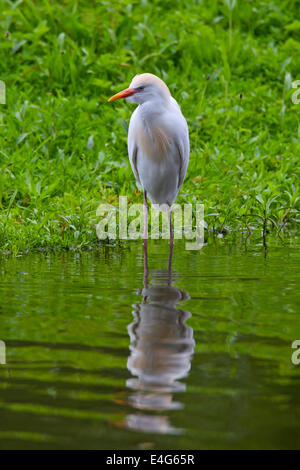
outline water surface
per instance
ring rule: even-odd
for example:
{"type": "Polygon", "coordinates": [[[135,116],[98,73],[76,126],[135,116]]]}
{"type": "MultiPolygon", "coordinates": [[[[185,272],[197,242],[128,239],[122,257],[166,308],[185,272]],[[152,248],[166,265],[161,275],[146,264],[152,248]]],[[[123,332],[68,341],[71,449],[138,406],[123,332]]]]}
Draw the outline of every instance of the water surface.
{"type": "Polygon", "coordinates": [[[0,365],[0,447],[19,449],[103,449],[300,448],[300,365],[293,365],[291,343],[300,337],[300,287],[299,249],[281,246],[269,247],[266,257],[262,247],[206,246],[200,251],[186,251],[182,242],[176,242],[171,268],[167,241],[159,240],[148,245],[148,271],[144,269],[143,248],[141,242],[131,242],[81,253],[41,254],[0,258],[0,339],[6,343],[6,365],[0,365]]]}

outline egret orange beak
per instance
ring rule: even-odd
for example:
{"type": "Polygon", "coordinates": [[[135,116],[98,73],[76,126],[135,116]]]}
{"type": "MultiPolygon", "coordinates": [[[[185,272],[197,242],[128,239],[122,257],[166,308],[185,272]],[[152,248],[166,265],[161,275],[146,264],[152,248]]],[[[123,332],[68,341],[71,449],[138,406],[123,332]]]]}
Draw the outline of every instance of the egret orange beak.
{"type": "Polygon", "coordinates": [[[111,97],[108,101],[109,102],[122,98],[125,98],[130,96],[134,94],[137,90],[134,88],[128,88],[118,93],[111,97]]]}

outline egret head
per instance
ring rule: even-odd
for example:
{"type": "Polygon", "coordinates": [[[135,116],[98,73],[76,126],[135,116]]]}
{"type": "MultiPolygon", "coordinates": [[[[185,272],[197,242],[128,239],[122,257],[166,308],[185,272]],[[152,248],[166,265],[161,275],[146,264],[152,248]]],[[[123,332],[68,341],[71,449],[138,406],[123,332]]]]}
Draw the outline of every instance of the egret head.
{"type": "Polygon", "coordinates": [[[113,101],[117,99],[124,98],[128,101],[132,103],[142,104],[151,101],[155,102],[160,101],[165,101],[169,99],[171,95],[169,90],[167,86],[161,79],[154,75],[149,73],[143,73],[145,74],[136,75],[133,79],[129,87],[113,96],[108,101],[113,101]]]}

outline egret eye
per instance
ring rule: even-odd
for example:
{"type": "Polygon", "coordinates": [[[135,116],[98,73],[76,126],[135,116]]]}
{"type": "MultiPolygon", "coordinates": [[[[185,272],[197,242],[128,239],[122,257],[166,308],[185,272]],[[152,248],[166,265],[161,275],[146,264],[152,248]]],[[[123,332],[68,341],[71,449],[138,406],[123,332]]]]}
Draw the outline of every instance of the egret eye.
{"type": "Polygon", "coordinates": [[[140,86],[138,87],[139,91],[143,91],[145,87],[144,86],[140,86]]]}

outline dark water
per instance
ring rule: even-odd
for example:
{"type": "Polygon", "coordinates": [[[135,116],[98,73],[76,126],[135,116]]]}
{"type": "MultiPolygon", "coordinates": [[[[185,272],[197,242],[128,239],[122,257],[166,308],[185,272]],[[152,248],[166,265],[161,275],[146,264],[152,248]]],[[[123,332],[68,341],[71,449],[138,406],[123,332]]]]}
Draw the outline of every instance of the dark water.
{"type": "Polygon", "coordinates": [[[148,246],[148,274],[144,270],[142,243],[137,242],[81,253],[28,255],[20,258],[2,258],[0,262],[0,339],[6,342],[6,365],[0,365],[0,448],[7,448],[189,449],[216,448],[300,448],[300,365],[292,365],[292,341],[300,338],[300,257],[298,248],[280,247],[269,248],[266,259],[262,247],[240,248],[229,246],[207,246],[198,252],[186,251],[182,243],[175,243],[172,268],[168,270],[168,246],[166,241],[160,240],[148,246]]]}

